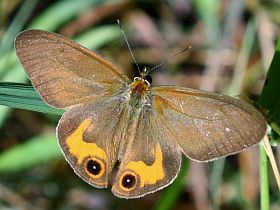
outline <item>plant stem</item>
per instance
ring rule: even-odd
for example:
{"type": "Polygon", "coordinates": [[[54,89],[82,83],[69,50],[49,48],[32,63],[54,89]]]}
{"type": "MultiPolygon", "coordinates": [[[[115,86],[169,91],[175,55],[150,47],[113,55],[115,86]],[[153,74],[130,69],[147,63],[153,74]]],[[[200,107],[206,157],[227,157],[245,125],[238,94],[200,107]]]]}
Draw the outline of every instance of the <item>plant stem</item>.
{"type": "Polygon", "coordinates": [[[263,145],[261,144],[259,145],[260,157],[260,197],[260,209],[263,210],[269,210],[270,208],[270,203],[269,186],[268,167],[268,159],[263,145]]]}

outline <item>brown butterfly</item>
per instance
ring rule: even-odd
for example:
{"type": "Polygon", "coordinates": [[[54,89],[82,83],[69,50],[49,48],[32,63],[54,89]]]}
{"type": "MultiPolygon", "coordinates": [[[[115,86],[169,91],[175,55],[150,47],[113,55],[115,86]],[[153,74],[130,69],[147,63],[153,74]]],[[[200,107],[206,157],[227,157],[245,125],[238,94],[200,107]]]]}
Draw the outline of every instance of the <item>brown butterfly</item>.
{"type": "Polygon", "coordinates": [[[66,110],[61,118],[57,127],[57,138],[65,157],[78,176],[91,185],[101,188],[107,187],[109,180],[113,180],[112,185],[112,191],[117,197],[132,198],[140,197],[163,188],[173,182],[179,171],[181,163],[182,153],[194,161],[208,161],[236,153],[259,142],[266,133],[266,122],[261,113],[248,103],[231,97],[204,91],[181,87],[171,86],[163,86],[151,87],[151,82],[146,71],[142,71],[140,75],[132,81],[119,69],[94,53],[62,35],[39,30],[27,30],[18,35],[15,42],[16,52],[32,83],[46,103],[57,108],[62,108],[66,110]],[[113,169],[118,171],[112,174],[113,169]]]}

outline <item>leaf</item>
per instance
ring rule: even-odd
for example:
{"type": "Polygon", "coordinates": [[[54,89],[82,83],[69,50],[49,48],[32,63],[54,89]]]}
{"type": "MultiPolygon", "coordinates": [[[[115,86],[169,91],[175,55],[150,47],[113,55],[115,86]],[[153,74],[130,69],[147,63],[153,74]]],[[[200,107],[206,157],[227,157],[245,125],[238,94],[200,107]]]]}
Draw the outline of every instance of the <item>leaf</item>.
{"type": "Polygon", "coordinates": [[[56,159],[61,158],[61,152],[58,147],[55,135],[43,135],[37,136],[22,144],[20,144],[4,152],[0,153],[0,174],[3,173],[13,172],[25,169],[39,164],[48,161],[56,159]]]}
{"type": "Polygon", "coordinates": [[[277,133],[277,129],[279,132],[280,118],[280,87],[279,83],[280,79],[280,73],[279,69],[280,63],[280,39],[278,39],[276,50],[271,64],[267,75],[266,82],[262,91],[260,98],[259,97],[258,105],[266,109],[266,114],[269,118],[269,121],[273,123],[272,125],[279,127],[275,129],[274,129],[277,133]]]}
{"type": "Polygon", "coordinates": [[[77,37],[74,38],[75,41],[83,46],[86,46],[90,48],[91,49],[97,49],[101,47],[103,45],[109,42],[110,42],[118,37],[120,37],[120,31],[119,27],[115,24],[116,25],[112,25],[100,26],[96,28],[89,30],[82,34],[77,37]]]}
{"type": "Polygon", "coordinates": [[[61,115],[63,114],[64,110],[58,109],[57,109],[46,104],[41,98],[37,92],[32,86],[16,83],[0,83],[0,105],[3,105],[15,108],[27,110],[40,112],[45,113],[61,115]]]}
{"type": "Polygon", "coordinates": [[[55,30],[64,23],[68,21],[78,15],[82,12],[94,5],[95,5],[101,2],[100,0],[85,0],[81,1],[71,0],[65,0],[63,1],[59,1],[54,3],[45,10],[42,12],[40,14],[28,27],[29,28],[33,28],[46,30],[53,31],[55,30]]]}

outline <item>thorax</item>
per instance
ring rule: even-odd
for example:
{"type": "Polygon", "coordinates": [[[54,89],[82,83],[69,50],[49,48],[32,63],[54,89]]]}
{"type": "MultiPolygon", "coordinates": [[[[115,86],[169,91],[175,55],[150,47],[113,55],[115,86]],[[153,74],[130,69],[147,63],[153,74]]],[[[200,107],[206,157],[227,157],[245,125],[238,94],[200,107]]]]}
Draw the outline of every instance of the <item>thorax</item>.
{"type": "Polygon", "coordinates": [[[140,79],[135,79],[129,86],[129,107],[130,105],[132,109],[141,109],[146,106],[150,106],[151,100],[151,98],[150,85],[146,83],[144,79],[138,78],[140,79]]]}

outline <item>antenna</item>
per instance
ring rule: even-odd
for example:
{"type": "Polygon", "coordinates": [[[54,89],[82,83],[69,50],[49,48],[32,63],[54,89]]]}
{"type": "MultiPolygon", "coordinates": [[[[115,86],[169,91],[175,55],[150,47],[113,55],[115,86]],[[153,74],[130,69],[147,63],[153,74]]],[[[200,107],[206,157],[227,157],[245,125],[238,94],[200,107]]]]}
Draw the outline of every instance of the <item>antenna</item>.
{"type": "Polygon", "coordinates": [[[135,63],[139,73],[140,75],[141,71],[137,62],[136,61],[136,60],[132,51],[129,43],[127,39],[127,37],[122,27],[120,20],[118,18],[117,22],[119,26],[125,40],[129,50],[132,58],[134,62],[135,63]]]}
{"type": "Polygon", "coordinates": [[[147,74],[153,70],[165,64],[178,55],[182,53],[191,49],[192,47],[193,46],[188,46],[186,47],[182,50],[177,53],[166,59],[162,62],[159,64],[155,66],[150,69],[147,70],[147,74]]]}

